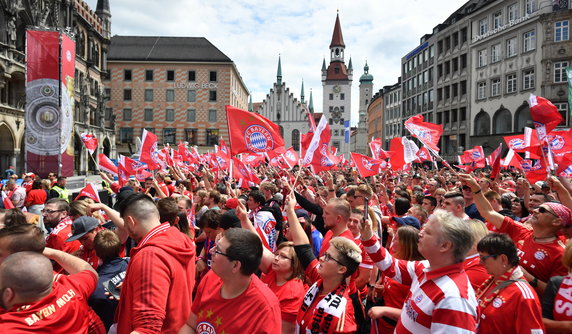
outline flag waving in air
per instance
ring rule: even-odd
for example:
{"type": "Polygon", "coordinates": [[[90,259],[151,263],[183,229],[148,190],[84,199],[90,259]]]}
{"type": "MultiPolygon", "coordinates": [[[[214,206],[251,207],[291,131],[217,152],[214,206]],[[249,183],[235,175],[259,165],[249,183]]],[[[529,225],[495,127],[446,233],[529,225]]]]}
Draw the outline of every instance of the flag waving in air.
{"type": "Polygon", "coordinates": [[[439,150],[438,143],[443,131],[442,125],[432,124],[434,123],[424,122],[423,115],[415,115],[408,119],[404,124],[407,129],[414,137],[418,139],[436,155],[439,150]]]}
{"type": "Polygon", "coordinates": [[[98,144],[98,141],[94,134],[82,133],[81,132],[80,137],[86,148],[89,151],[90,155],[94,155],[93,154],[97,148],[98,144]]]}
{"type": "Polygon", "coordinates": [[[227,105],[226,110],[230,143],[230,147],[231,155],[242,153],[262,153],[271,151],[284,146],[284,141],[280,134],[280,130],[279,126],[262,116],[255,113],[246,111],[227,105]]]}
{"type": "Polygon", "coordinates": [[[358,153],[351,152],[351,158],[357,169],[361,177],[365,178],[366,177],[379,174],[380,161],[358,153]]]}
{"type": "Polygon", "coordinates": [[[85,196],[86,197],[90,198],[99,203],[101,203],[101,201],[97,190],[94,184],[92,183],[87,183],[87,184],[80,192],[76,197],[74,200],[78,200],[80,198],[85,196]]]}
{"type": "Polygon", "coordinates": [[[142,142],[139,154],[140,161],[146,163],[149,169],[153,170],[161,168],[160,161],[158,156],[157,147],[158,143],[156,135],[150,132],[143,128],[142,142]]]}
{"type": "Polygon", "coordinates": [[[547,134],[553,130],[557,125],[561,123],[563,119],[562,116],[555,105],[545,98],[531,94],[529,102],[531,117],[536,128],[539,140],[543,141],[547,134]]]}
{"type": "Polygon", "coordinates": [[[99,169],[112,174],[116,176],[118,175],[118,168],[105,154],[101,153],[99,154],[98,155],[98,167],[99,169]]]}

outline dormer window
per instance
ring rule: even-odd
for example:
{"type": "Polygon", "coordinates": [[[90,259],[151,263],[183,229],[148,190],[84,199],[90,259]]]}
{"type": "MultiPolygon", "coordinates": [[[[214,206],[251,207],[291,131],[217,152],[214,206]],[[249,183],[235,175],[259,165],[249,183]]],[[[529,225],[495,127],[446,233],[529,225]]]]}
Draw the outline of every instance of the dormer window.
{"type": "Polygon", "coordinates": [[[340,56],[339,55],[339,50],[340,49],[336,48],[335,53],[336,57],[340,56]]]}

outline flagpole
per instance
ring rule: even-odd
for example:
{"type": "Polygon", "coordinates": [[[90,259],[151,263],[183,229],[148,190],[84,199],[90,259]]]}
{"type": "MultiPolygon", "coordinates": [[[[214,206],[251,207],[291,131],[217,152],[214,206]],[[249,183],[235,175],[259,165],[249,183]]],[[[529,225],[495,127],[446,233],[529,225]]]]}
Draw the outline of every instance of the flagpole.
{"type": "Polygon", "coordinates": [[[94,158],[92,154],[88,154],[94,163],[95,167],[95,168],[98,172],[102,172],[101,171],[98,167],[98,163],[97,162],[94,158]]]}

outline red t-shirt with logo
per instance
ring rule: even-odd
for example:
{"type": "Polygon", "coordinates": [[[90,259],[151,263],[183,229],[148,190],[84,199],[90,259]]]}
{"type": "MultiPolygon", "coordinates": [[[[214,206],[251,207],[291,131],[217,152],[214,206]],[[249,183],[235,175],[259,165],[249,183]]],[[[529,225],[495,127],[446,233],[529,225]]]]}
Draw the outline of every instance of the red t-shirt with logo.
{"type": "Polygon", "coordinates": [[[199,285],[192,306],[192,311],[197,317],[195,329],[197,333],[264,333],[273,334],[281,332],[281,319],[279,302],[275,294],[256,276],[252,275],[249,287],[238,297],[231,299],[225,299],[221,297],[222,280],[211,270],[205,276],[199,285]]]}
{"type": "Polygon", "coordinates": [[[564,253],[565,245],[561,240],[557,238],[551,242],[543,243],[539,243],[534,240],[532,231],[518,223],[509,217],[505,217],[499,232],[508,234],[515,243],[518,250],[520,261],[520,265],[536,278],[542,281],[547,282],[551,276],[563,276],[567,274],[567,270],[563,265],[561,259],[564,253]]]}
{"type": "Polygon", "coordinates": [[[97,282],[97,275],[87,270],[74,275],[62,276],[54,283],[52,292],[41,300],[28,305],[18,305],[13,307],[7,312],[0,315],[0,333],[29,333],[33,332],[40,333],[87,333],[89,326],[89,308],[87,301],[90,295],[94,292],[97,282]]]}
{"type": "Polygon", "coordinates": [[[474,254],[474,255],[467,257],[464,262],[464,269],[475,292],[490,276],[487,271],[485,267],[480,263],[480,259],[479,254],[474,254]]]}

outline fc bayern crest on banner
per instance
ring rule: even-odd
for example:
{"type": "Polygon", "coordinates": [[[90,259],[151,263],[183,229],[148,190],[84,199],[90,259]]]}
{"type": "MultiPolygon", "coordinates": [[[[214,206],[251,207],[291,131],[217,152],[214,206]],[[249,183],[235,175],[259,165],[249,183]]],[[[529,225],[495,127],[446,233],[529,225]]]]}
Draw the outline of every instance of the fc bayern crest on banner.
{"type": "Polygon", "coordinates": [[[245,139],[246,144],[249,149],[254,152],[266,152],[274,149],[274,139],[269,131],[265,127],[258,125],[252,125],[247,128],[244,133],[245,139]]]}
{"type": "Polygon", "coordinates": [[[481,155],[479,151],[473,151],[471,154],[472,158],[476,160],[476,159],[480,159],[481,157],[481,155]]]}
{"type": "Polygon", "coordinates": [[[558,150],[562,149],[565,145],[565,141],[563,137],[559,135],[548,135],[547,138],[549,143],[552,150],[558,150]]]}
{"type": "Polygon", "coordinates": [[[373,171],[373,163],[372,163],[367,159],[363,157],[362,158],[362,163],[363,167],[369,171],[373,171]]]}
{"type": "Polygon", "coordinates": [[[321,165],[326,167],[330,167],[334,165],[332,161],[326,156],[322,156],[320,163],[321,165]]]}
{"type": "Polygon", "coordinates": [[[292,152],[291,151],[287,151],[285,154],[288,159],[292,161],[296,159],[292,152]]]}
{"type": "Polygon", "coordinates": [[[430,132],[421,128],[417,127],[416,125],[408,124],[407,126],[412,133],[421,140],[429,142],[432,142],[432,136],[430,132]]]}
{"type": "Polygon", "coordinates": [[[524,149],[526,146],[525,140],[518,138],[515,139],[511,139],[508,144],[509,144],[509,147],[516,150],[524,149]]]}
{"type": "Polygon", "coordinates": [[[155,163],[159,164],[160,161],[159,156],[157,149],[157,142],[154,142],[152,146],[150,151],[151,153],[151,158],[155,163]]]}

